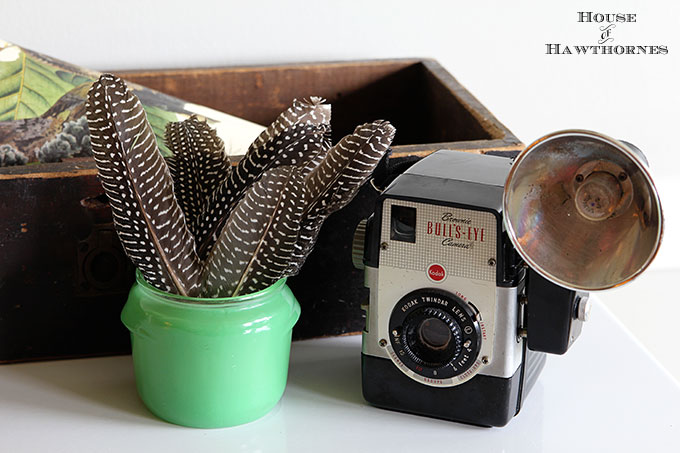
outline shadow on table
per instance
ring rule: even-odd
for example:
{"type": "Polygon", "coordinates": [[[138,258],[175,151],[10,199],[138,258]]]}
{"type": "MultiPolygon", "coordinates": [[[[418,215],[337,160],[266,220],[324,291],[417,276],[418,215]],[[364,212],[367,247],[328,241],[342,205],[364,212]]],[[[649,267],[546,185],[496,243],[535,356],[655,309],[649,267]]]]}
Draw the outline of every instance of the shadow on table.
{"type": "Polygon", "coordinates": [[[13,394],[4,394],[3,399],[13,399],[23,405],[30,405],[43,410],[51,410],[62,413],[69,411],[101,418],[107,418],[136,423],[154,421],[158,424],[158,419],[149,412],[140,399],[137,394],[130,356],[58,361],[10,365],[2,368],[2,373],[12,381],[22,383],[22,391],[18,391],[13,394]]]}
{"type": "Polygon", "coordinates": [[[295,342],[292,350],[288,384],[289,388],[300,388],[306,391],[314,392],[326,397],[355,404],[366,404],[363,399],[361,391],[361,341],[339,341],[338,340],[319,340],[300,341],[295,342]]]}

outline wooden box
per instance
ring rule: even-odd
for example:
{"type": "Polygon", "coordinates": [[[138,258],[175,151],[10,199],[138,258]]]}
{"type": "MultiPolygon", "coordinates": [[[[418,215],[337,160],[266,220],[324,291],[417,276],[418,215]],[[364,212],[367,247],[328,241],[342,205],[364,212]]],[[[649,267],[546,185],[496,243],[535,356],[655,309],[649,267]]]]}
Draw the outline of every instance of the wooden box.
{"type": "MultiPolygon", "coordinates": [[[[112,226],[110,212],[98,196],[102,194],[93,160],[82,158],[59,163],[0,168],[0,288],[0,362],[128,353],[130,337],[118,318],[132,281],[132,267],[123,253],[112,226]]],[[[267,125],[297,97],[324,96],[333,106],[333,141],[352,131],[358,123],[386,118],[397,127],[392,159],[422,156],[442,148],[481,153],[516,153],[521,147],[519,140],[434,60],[398,60],[182,70],[148,71],[119,73],[123,78],[187,100],[267,125]]],[[[293,333],[296,339],[359,332],[363,327],[363,314],[359,306],[368,297],[363,285],[363,273],[354,269],[351,262],[352,235],[357,222],[371,214],[377,192],[367,184],[348,207],[330,217],[324,225],[317,244],[301,273],[288,281],[302,306],[302,316],[293,333]]]]}

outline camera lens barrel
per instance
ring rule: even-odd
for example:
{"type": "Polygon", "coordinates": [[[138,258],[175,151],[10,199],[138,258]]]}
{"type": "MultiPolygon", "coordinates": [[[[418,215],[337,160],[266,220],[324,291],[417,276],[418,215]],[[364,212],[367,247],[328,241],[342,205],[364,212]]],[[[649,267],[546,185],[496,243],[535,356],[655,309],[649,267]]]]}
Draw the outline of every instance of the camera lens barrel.
{"type": "Polygon", "coordinates": [[[403,322],[402,327],[404,339],[404,348],[414,362],[429,367],[438,368],[447,365],[453,357],[459,354],[462,347],[462,332],[459,325],[450,314],[440,308],[426,307],[422,309],[413,311],[403,322]]]}
{"type": "Polygon", "coordinates": [[[474,310],[464,301],[456,295],[443,291],[432,289],[421,289],[408,294],[395,305],[390,318],[390,341],[394,354],[393,359],[398,360],[413,372],[426,379],[440,380],[453,378],[462,374],[470,368],[478,356],[481,342],[480,327],[474,310]]]}
{"type": "Polygon", "coordinates": [[[448,322],[443,321],[438,317],[429,317],[422,321],[418,327],[418,340],[427,347],[432,350],[444,350],[451,344],[451,340],[453,337],[452,333],[459,333],[460,329],[454,327],[454,325],[448,322]]]}

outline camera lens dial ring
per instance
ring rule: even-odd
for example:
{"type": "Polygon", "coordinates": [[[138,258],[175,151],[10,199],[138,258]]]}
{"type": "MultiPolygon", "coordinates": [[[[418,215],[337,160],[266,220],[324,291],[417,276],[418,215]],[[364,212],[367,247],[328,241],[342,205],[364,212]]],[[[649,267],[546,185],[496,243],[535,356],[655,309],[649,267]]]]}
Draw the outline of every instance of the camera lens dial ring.
{"type": "Polygon", "coordinates": [[[444,384],[455,385],[457,377],[465,373],[475,362],[481,346],[481,332],[475,311],[459,297],[444,291],[433,289],[420,289],[406,295],[395,305],[390,318],[390,355],[395,363],[412,378],[426,383],[440,385],[444,384]]]}

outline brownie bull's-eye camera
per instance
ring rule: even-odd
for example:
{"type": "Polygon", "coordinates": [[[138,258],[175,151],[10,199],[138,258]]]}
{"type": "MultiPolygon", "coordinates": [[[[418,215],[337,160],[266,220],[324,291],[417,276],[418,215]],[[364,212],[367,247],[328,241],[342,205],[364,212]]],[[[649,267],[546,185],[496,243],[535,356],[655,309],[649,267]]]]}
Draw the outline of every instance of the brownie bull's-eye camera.
{"type": "Polygon", "coordinates": [[[486,426],[504,426],[520,410],[522,402],[543,369],[546,353],[564,354],[578,336],[589,312],[588,291],[606,289],[628,282],[647,267],[659,248],[663,224],[660,202],[642,153],[633,146],[593,132],[575,130],[553,133],[531,144],[515,159],[442,150],[427,157],[396,178],[379,197],[373,215],[358,226],[353,247],[355,265],[365,269],[365,282],[370,291],[362,349],[362,383],[365,400],[379,407],[486,426]]]}

